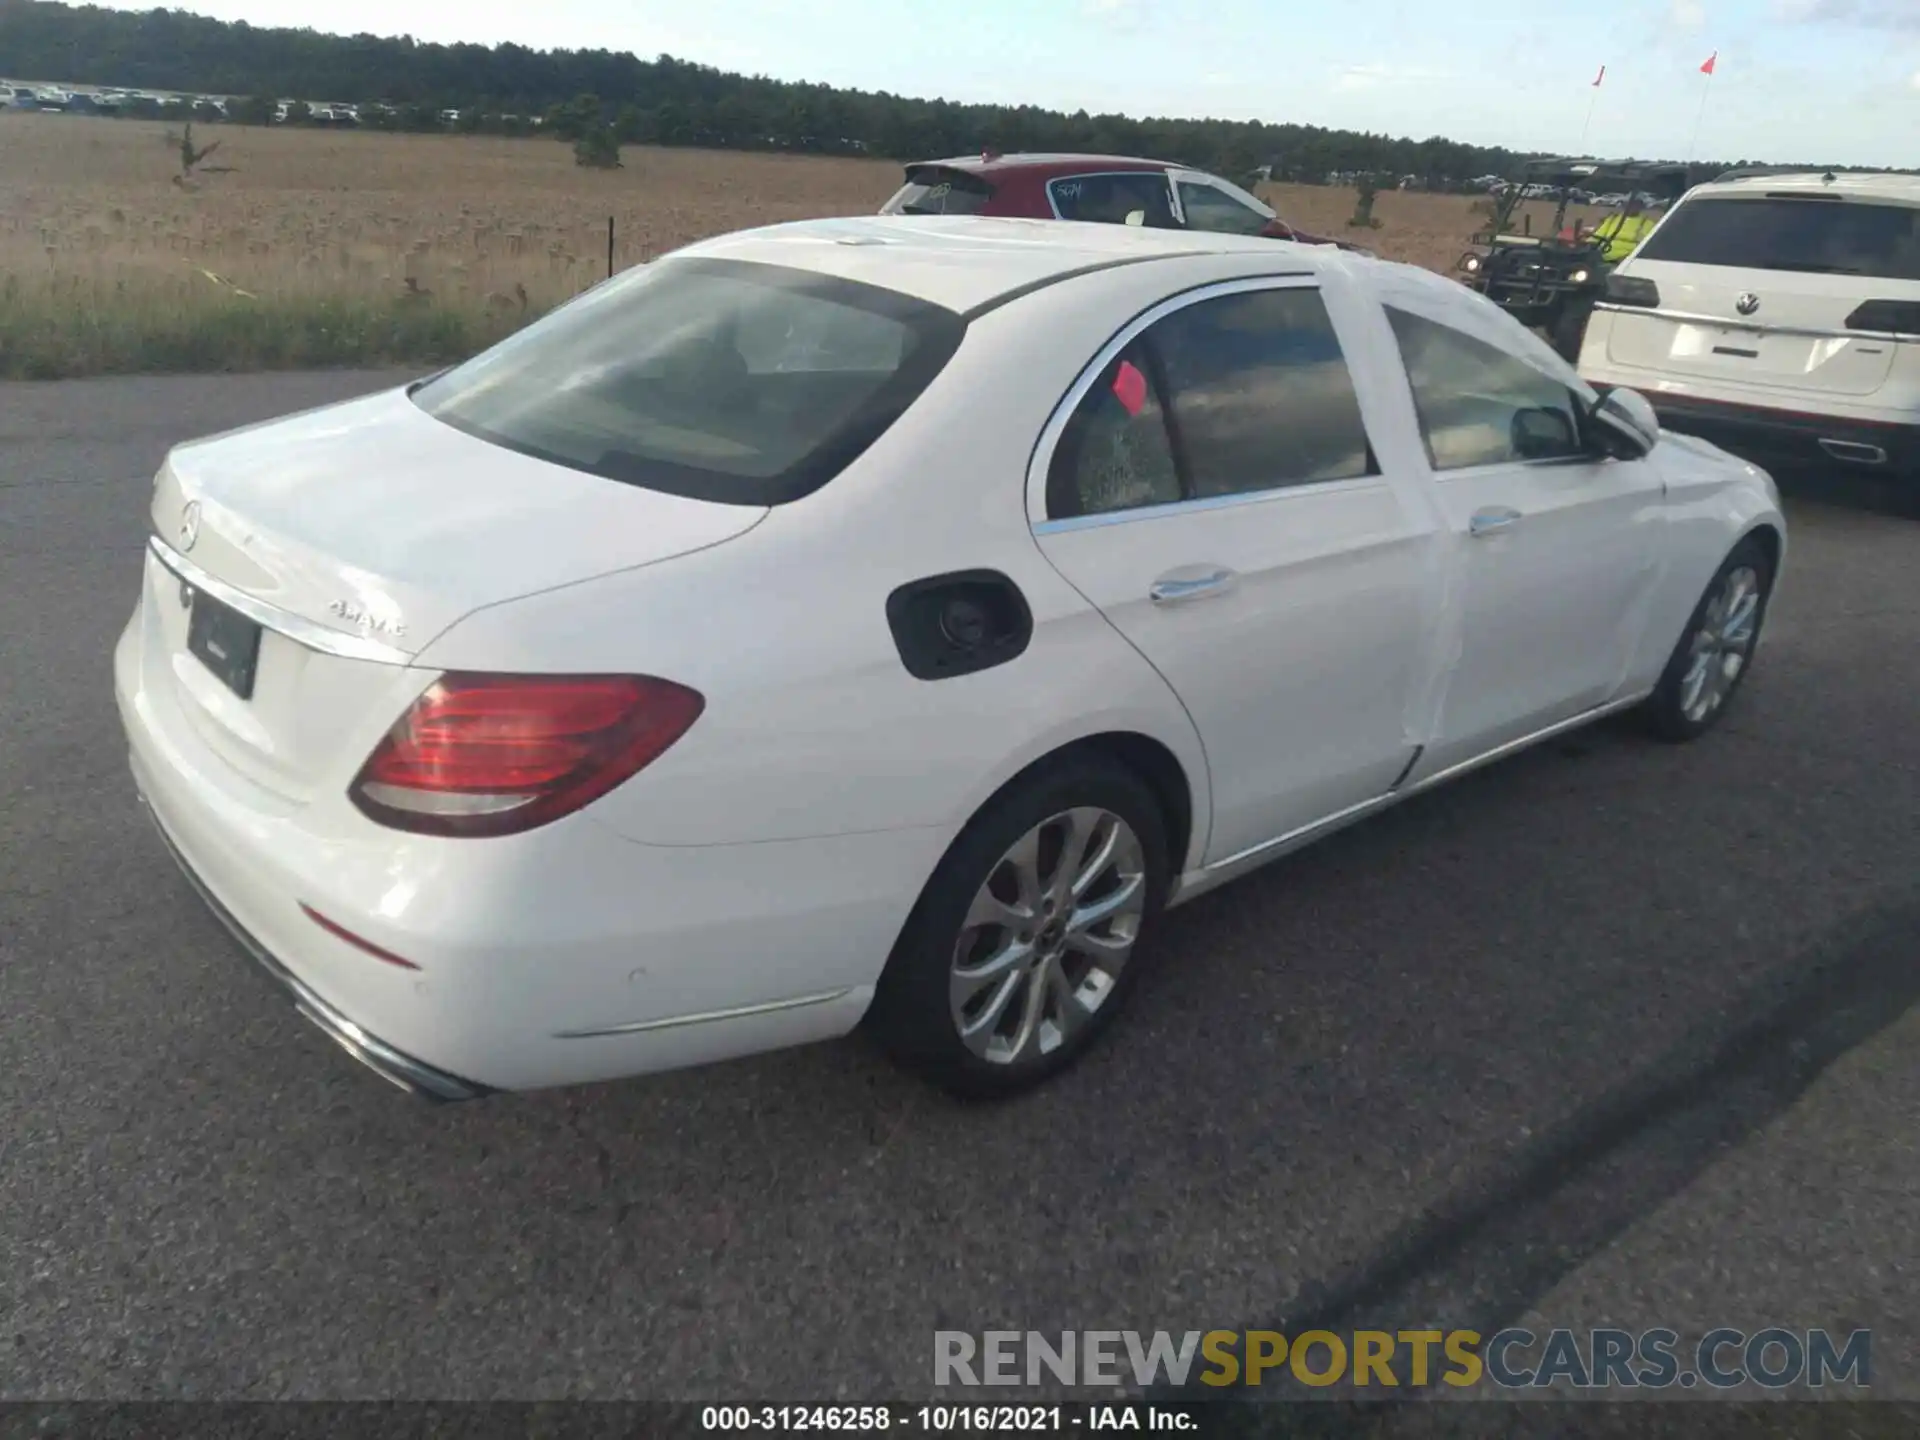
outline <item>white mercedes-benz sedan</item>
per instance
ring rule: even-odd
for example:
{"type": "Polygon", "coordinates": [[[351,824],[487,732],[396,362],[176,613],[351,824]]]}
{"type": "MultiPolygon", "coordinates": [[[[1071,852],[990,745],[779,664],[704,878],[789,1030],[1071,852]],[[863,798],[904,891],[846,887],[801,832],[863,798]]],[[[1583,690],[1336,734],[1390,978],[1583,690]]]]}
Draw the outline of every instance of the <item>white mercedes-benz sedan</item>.
{"type": "Polygon", "coordinates": [[[1770,477],[1706,443],[1662,432],[1638,394],[1591,389],[1543,343],[1453,280],[1361,256],[1252,238],[978,217],[866,217],[778,226],[704,241],[600,285],[488,352],[419,383],[176,447],[157,475],[141,600],[116,649],[116,690],[138,789],[176,860],[243,947],[335,1041],[403,1088],[442,1099],[624,1077],[869,1029],[891,1053],[960,1094],[1012,1093],[1081,1055],[1128,1000],[1159,913],[1336,828],[1542,738],[1631,707],[1667,739],[1694,738],[1722,716],[1753,661],[1786,537],[1770,477]]]}

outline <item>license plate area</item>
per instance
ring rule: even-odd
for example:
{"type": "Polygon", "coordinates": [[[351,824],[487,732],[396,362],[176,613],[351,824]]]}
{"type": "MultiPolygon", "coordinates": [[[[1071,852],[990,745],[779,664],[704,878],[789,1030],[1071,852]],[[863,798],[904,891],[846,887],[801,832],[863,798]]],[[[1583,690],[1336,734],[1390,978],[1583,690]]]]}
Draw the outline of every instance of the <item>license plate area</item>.
{"type": "Polygon", "coordinates": [[[201,591],[192,591],[186,648],[189,652],[240,699],[252,699],[261,643],[261,625],[201,591]]]}

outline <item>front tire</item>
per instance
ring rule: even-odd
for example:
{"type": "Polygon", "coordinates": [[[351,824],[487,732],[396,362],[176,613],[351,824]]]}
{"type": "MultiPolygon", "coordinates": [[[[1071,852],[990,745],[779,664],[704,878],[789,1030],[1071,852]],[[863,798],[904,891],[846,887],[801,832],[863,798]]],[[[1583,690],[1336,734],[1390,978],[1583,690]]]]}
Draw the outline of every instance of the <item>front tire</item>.
{"type": "Polygon", "coordinates": [[[1658,684],[1643,708],[1643,716],[1654,735],[1672,742],[1692,741],[1713,727],[1725,713],[1752,665],[1775,575],[1770,551],[1757,539],[1750,537],[1737,545],[1714,576],[1692,614],[1658,684]]]}
{"type": "Polygon", "coordinates": [[[1128,999],[1140,972],[1137,951],[1145,928],[1164,902],[1169,871],[1165,820],[1152,790],[1135,774],[1105,757],[1082,754],[1056,762],[1014,783],[977,815],[950,848],[913,910],[876,989],[866,1027],[893,1058],[956,1096],[993,1099],[1029,1090],[1072,1064],[1098,1039],[1128,999]]]}

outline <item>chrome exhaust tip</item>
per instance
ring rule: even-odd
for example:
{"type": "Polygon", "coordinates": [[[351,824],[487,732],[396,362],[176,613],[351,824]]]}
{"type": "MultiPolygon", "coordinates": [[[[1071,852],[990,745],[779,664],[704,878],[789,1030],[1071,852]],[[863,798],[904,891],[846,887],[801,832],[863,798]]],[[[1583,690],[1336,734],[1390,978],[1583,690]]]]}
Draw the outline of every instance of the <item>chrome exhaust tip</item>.
{"type": "Polygon", "coordinates": [[[1877,446],[1861,442],[1822,438],[1818,443],[1824,452],[1834,459],[1849,463],[1875,466],[1885,464],[1888,458],[1885,450],[1877,446]]]}

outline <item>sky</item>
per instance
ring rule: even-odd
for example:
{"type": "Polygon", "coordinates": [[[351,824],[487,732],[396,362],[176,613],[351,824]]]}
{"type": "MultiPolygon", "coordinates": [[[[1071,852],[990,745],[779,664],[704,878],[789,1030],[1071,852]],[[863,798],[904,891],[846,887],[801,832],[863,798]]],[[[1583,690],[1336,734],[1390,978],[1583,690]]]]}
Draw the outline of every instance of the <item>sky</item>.
{"type": "MultiPolygon", "coordinates": [[[[1541,150],[1659,158],[1920,166],[1920,0],[1316,0],[686,0],[550,0],[489,6],[455,0],[293,0],[175,0],[175,8],[267,26],[305,26],[336,33],[412,34],[417,40],[663,53],[729,70],[919,96],[1127,113],[1256,119],[1541,150]],[[1717,51],[1711,81],[1698,67],[1717,51]]],[[[118,8],[150,9],[150,0],[107,0],[118,8]]]]}

